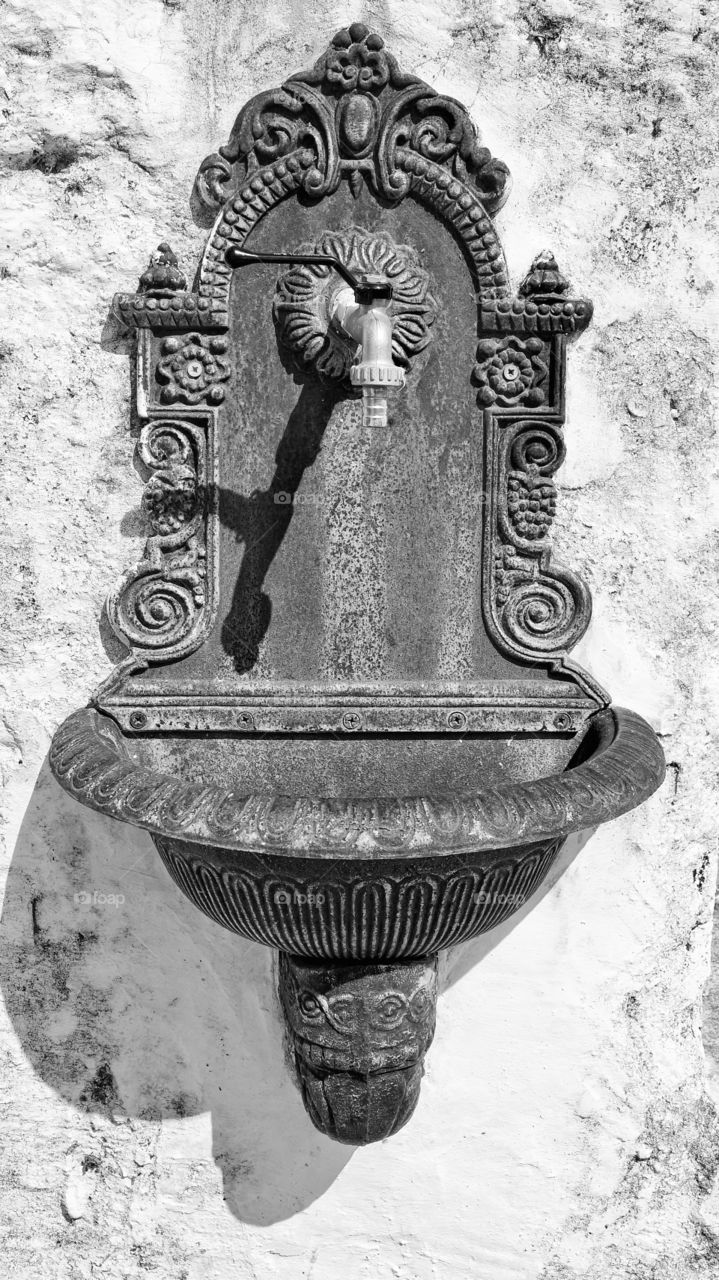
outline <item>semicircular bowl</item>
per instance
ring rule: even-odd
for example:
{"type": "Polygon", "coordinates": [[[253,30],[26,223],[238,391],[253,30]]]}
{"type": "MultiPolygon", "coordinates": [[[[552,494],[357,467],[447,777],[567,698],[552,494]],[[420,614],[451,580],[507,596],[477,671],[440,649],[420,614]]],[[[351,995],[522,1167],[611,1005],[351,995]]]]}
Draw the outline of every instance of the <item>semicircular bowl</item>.
{"type": "Polygon", "coordinates": [[[53,738],[49,762],[57,779],[72,796],[98,811],[149,831],[174,881],[199,908],[224,927],[295,956],[334,962],[393,961],[426,955],[484,932],[520,908],[543,880],[568,834],[608,821],[637,806],[660,785],[666,766],[656,734],[639,715],[617,707],[596,713],[579,745],[571,744],[564,766],[557,772],[533,777],[543,758],[517,744],[497,762],[498,746],[466,738],[461,751],[430,737],[411,747],[373,739],[367,754],[360,738],[313,740],[310,769],[285,739],[272,765],[271,748],[251,739],[222,741],[124,736],[110,718],[89,708],[70,715],[53,738]],[[252,751],[262,754],[260,776],[271,779],[271,790],[253,791],[252,751]],[[231,786],[213,780],[228,775],[227,759],[238,757],[231,786]],[[394,777],[393,794],[377,783],[383,772],[394,777]],[[394,750],[392,771],[382,754],[394,750]]]}

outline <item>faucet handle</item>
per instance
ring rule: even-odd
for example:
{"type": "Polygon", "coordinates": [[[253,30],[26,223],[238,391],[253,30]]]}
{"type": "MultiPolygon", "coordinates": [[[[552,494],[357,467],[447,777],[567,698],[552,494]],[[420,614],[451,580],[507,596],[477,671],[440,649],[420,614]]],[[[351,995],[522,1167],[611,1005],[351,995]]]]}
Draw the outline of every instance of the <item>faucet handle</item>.
{"type": "Polygon", "coordinates": [[[324,265],[333,268],[353,290],[357,304],[370,304],[376,300],[390,300],[392,296],[392,286],[385,278],[378,275],[357,276],[338,258],[332,255],[304,253],[290,254],[267,252],[252,252],[233,245],[225,251],[225,260],[229,266],[234,269],[243,265],[263,263],[280,263],[294,265],[324,265]]]}

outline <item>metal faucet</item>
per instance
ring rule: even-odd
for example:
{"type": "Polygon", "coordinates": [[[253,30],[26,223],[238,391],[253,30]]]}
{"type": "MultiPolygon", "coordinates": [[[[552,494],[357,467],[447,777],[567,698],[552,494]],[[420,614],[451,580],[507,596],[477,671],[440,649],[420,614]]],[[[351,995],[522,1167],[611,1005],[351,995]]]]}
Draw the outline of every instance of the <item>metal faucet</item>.
{"type": "Polygon", "coordinates": [[[350,369],[350,379],[353,386],[361,389],[363,401],[362,422],[364,426],[387,426],[387,392],[404,387],[405,371],[394,363],[392,356],[392,335],[393,325],[390,309],[392,286],[385,278],[375,275],[356,276],[340,260],[330,255],[302,254],[254,253],[232,246],[226,251],[225,258],[231,268],[251,263],[317,264],[331,266],[347,282],[348,288],[340,290],[334,299],[331,318],[348,338],[357,344],[356,358],[350,369]]]}

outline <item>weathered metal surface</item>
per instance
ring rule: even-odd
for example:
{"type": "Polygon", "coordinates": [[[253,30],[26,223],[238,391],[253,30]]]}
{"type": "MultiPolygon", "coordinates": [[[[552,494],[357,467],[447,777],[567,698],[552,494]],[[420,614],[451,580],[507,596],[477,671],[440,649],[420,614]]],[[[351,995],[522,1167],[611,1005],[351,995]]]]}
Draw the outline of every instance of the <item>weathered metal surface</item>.
{"type": "Polygon", "coordinates": [[[194,198],[214,222],[193,288],[166,242],[154,254],[136,293],[116,296],[114,314],[136,339],[135,417],[150,533],[143,558],[109,601],[109,618],[129,652],[88,708],[70,717],[52,740],[51,765],[60,783],[84,804],[148,830],[182,892],[217,923],[281,951],[280,992],[305,1102],[315,1124],[340,1142],[370,1142],[396,1131],[413,1110],[435,1016],[437,951],[502,922],[533,894],[569,833],[610,819],[641,803],[660,783],[665,766],[657,737],[638,715],[607,707],[607,695],[568,655],[591,618],[590,594],[577,574],[551,560],[551,531],[558,498],[554,477],[563,460],[567,341],[590,322],[591,302],[574,295],[550,253],[540,254],[514,294],[492,217],[508,192],[508,171],[482,147],[464,107],[401,71],[378,37],[356,24],[338,33],[316,67],[253,99],[239,114],[228,143],[200,165],[194,198]],[[393,398],[387,429],[364,429],[347,372],[350,350],[330,321],[334,283],[325,267],[258,264],[230,269],[243,250],[331,252],[352,269],[384,274],[394,284],[392,357],[406,367],[406,388],[393,398]]]}
{"type": "MultiPolygon", "coordinates": [[[[336,683],[415,687],[398,703],[405,731],[453,731],[466,725],[460,703],[434,718],[421,685],[430,682],[492,714],[482,725],[486,732],[528,729],[520,708],[533,703],[537,679],[545,685],[544,731],[563,710],[568,683],[584,706],[574,726],[607,700],[598,686],[566,657],[590,620],[589,592],[573,572],[551,564],[549,534],[557,498],[552,477],[563,457],[565,340],[591,318],[591,303],[574,297],[550,255],[541,255],[514,297],[491,214],[505,198],[508,173],[480,144],[464,108],[401,72],[380,41],[358,25],[339,37],[315,69],[257,97],[241,111],[228,145],[201,165],[197,198],[217,216],[192,294],[164,245],[135,295],[117,296],[115,313],[138,332],[140,412],[161,420],[167,406],[205,404],[215,431],[203,528],[219,548],[217,588],[191,610],[163,585],[160,565],[142,591],[158,593],[157,607],[138,612],[132,585],[110,615],[135,652],[103,692],[100,705],[113,711],[134,702],[152,724],[181,731],[187,709],[199,728],[243,728],[246,713],[265,733],[335,729],[329,710],[336,683]],[[332,275],[326,268],[255,266],[232,273],[225,253],[248,242],[250,248],[330,251],[357,268],[383,270],[395,285],[395,358],[410,362],[407,391],[394,400],[389,429],[378,436],[362,429],[347,377],[347,350],[328,322],[332,275]],[[284,713],[293,692],[306,711],[298,717],[284,713]],[[259,708],[256,714],[237,704],[245,694],[259,708]],[[213,717],[219,703],[228,709],[221,725],[213,717]]],[[[386,731],[399,727],[393,699],[368,699],[366,727],[386,731]]]]}
{"type": "Polygon", "coordinates": [[[282,953],[280,959],[280,995],[305,1104],[315,1126],[338,1141],[359,1146],[391,1136],[408,1121],[418,1101],[425,1054],[431,1043],[435,1028],[437,994],[437,955],[395,965],[323,966],[282,953]]]}
{"type": "Polygon", "coordinates": [[[285,857],[269,851],[228,850],[154,834],[153,839],[173,879],[196,906],[225,928],[290,954],[340,963],[383,961],[419,956],[468,940],[501,923],[526,903],[544,878],[563,843],[562,837],[499,850],[448,851],[443,857],[393,856],[362,860],[313,855],[285,857]]]}
{"type": "Polygon", "coordinates": [[[198,844],[261,852],[318,854],[324,857],[358,859],[429,854],[442,858],[456,852],[501,848],[546,837],[552,840],[611,819],[641,803],[657,788],[664,774],[663,754],[655,734],[642,718],[619,707],[598,714],[571,767],[551,775],[485,787],[478,767],[476,790],[470,793],[448,792],[357,798],[358,769],[349,764],[346,794],[326,797],[320,760],[314,794],[293,796],[290,757],[279,788],[256,795],[176,773],[163,773],[131,758],[126,743],[111,721],[90,710],[76,712],[56,733],[51,750],[51,767],[62,785],[86,805],[159,834],[174,835],[198,844]]]}

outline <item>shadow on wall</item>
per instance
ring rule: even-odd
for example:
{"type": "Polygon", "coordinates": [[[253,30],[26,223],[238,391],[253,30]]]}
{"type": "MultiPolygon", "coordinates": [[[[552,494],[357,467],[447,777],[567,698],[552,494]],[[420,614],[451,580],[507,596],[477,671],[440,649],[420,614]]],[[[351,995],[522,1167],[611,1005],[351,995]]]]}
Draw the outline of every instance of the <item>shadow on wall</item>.
{"type": "MultiPolygon", "coordinates": [[[[24,818],[8,876],[3,912],[0,977],[9,1013],[25,1052],[39,1076],[77,1109],[155,1121],[211,1111],[214,1159],[222,1173],[226,1205],[239,1220],[264,1225],[293,1216],[325,1193],[355,1150],[330,1141],[313,1128],[285,1060],[281,1014],[277,1002],[274,952],[209,922],[173,885],[146,833],[95,814],[66,796],[44,763],[24,818]]],[[[504,925],[451,951],[444,967],[446,987],[461,978],[508,934],[556,883],[590,835],[569,839],[548,878],[528,904],[504,925]]]]}
{"type": "Polygon", "coordinates": [[[243,496],[227,489],[220,489],[218,507],[220,522],[231,530],[244,549],[242,561],[229,610],[222,625],[222,644],[239,673],[250,671],[258,661],[260,645],[270,624],[272,604],[263,587],[267,573],[285,537],[294,513],[294,499],[305,471],[315,463],[333,409],[340,398],[341,390],[305,381],[296,405],[289,418],[275,455],[275,471],[266,489],[243,496]]]}
{"type": "Polygon", "coordinates": [[[42,1079],[80,1110],[156,1121],[211,1111],[214,1159],[222,1173],[226,1204],[240,1220],[264,1224],[293,1215],[324,1193],[353,1152],[329,1141],[312,1128],[285,1064],[280,1014],[275,1005],[274,953],[212,924],[175,889],[146,833],[95,814],[65,796],[44,763],[24,819],[9,874],[3,912],[0,977],[11,1019],[27,1056],[42,1079]]]}

